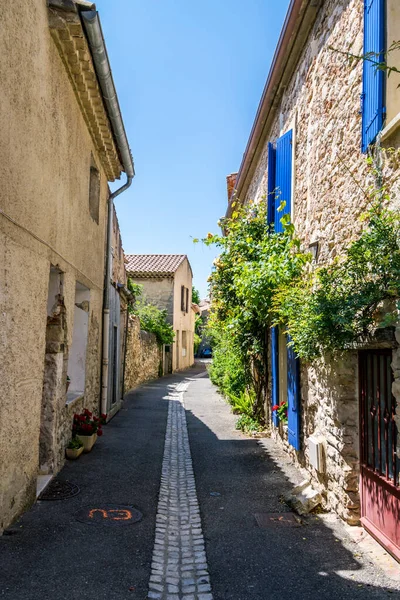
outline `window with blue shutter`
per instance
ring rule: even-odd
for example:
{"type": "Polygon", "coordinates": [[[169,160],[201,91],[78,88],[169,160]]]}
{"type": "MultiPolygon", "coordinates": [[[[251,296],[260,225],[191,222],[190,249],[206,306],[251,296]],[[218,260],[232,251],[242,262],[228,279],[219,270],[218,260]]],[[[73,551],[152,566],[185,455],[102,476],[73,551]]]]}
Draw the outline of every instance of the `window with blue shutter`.
{"type": "MultiPolygon", "coordinates": [[[[276,326],[271,329],[271,379],[272,385],[271,406],[278,405],[279,403],[279,345],[279,333],[278,326],[276,326]]],[[[275,426],[278,426],[279,420],[278,416],[275,411],[272,415],[272,420],[275,426]]]]}
{"type": "MultiPolygon", "coordinates": [[[[275,146],[270,142],[268,146],[268,225],[273,223],[275,232],[283,232],[283,226],[280,221],[285,214],[291,214],[292,196],[292,165],[293,131],[291,130],[278,139],[275,146]],[[286,201],[283,211],[278,211],[282,201],[286,201]]],[[[271,398],[272,406],[280,403],[280,390],[284,394],[286,379],[288,379],[288,397],[292,411],[291,427],[293,432],[289,437],[290,442],[297,450],[299,446],[299,437],[300,425],[294,422],[295,416],[300,414],[297,408],[299,399],[297,395],[298,387],[294,386],[293,369],[298,369],[298,359],[292,358],[293,349],[287,348],[288,372],[285,367],[280,369],[279,352],[279,338],[284,339],[279,333],[279,327],[272,327],[271,332],[271,373],[272,393],[271,398]],[[289,393],[289,378],[291,387],[289,393]],[[298,430],[297,439],[295,434],[298,430]],[[289,371],[289,360],[291,365],[289,371]]],[[[274,425],[278,425],[279,419],[274,412],[272,418],[274,425]]],[[[285,352],[285,348],[281,341],[281,352],[285,352]]]]}
{"type": "MultiPolygon", "coordinates": [[[[300,450],[300,362],[294,351],[293,347],[289,346],[287,350],[287,385],[288,407],[288,441],[296,450],[300,450]]],[[[288,335],[288,341],[290,344],[290,338],[288,335]]]]}
{"type": "Polygon", "coordinates": [[[267,219],[268,225],[275,223],[275,180],[276,158],[276,151],[274,145],[270,142],[268,145],[268,186],[267,209],[267,219]]]}
{"type": "Polygon", "coordinates": [[[293,132],[290,130],[276,141],[276,157],[275,180],[275,232],[283,232],[283,226],[280,221],[285,214],[291,214],[292,172],[292,146],[293,132]],[[283,200],[286,204],[282,211],[278,211],[280,205],[283,200]]]}
{"type": "Polygon", "coordinates": [[[362,105],[362,151],[366,152],[369,145],[374,142],[383,125],[385,112],[384,103],[384,94],[385,72],[377,69],[375,63],[384,61],[385,39],[385,0],[364,0],[364,55],[369,55],[370,60],[364,58],[363,65],[363,86],[361,99],[362,105]]]}

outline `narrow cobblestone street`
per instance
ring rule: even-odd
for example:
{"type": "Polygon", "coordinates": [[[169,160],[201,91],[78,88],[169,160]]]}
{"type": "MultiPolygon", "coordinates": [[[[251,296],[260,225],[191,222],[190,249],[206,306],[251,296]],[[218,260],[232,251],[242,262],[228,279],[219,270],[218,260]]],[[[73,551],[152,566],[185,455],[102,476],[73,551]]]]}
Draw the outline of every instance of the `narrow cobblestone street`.
{"type": "Polygon", "coordinates": [[[400,597],[398,570],[389,559],[379,569],[339,521],[311,515],[300,522],[290,519],[290,510],[280,499],[291,485],[269,440],[264,446],[234,430],[235,417],[209,380],[203,363],[193,369],[143,386],[128,395],[124,408],[106,427],[104,435],[91,453],[83,456],[76,462],[68,462],[58,477],[78,485],[81,493],[67,500],[37,503],[0,538],[0,596],[11,600],[130,599],[188,600],[343,599],[400,597]],[[77,515],[98,511],[107,516],[105,507],[136,507],[144,516],[137,524],[124,519],[77,520],[77,515]]]}

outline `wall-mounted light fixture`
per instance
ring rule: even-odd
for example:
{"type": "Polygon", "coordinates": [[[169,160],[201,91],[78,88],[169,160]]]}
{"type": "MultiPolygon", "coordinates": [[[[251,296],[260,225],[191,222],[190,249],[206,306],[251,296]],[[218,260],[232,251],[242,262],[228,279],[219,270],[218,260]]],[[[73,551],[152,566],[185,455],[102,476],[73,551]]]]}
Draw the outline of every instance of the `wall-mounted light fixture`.
{"type": "Polygon", "coordinates": [[[309,244],[309,250],[312,255],[313,261],[314,262],[316,263],[318,261],[319,249],[319,241],[317,240],[309,244]]]}

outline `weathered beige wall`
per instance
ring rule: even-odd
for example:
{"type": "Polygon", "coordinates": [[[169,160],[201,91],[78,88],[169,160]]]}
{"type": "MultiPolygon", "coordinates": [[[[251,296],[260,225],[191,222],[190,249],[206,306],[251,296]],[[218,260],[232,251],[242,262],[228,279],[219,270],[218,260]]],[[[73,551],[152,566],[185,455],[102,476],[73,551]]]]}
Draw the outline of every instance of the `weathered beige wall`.
{"type": "MultiPolygon", "coordinates": [[[[64,272],[64,293],[68,347],[72,340],[75,281],[79,281],[91,290],[86,378],[85,405],[90,408],[98,405],[100,380],[100,339],[104,257],[107,181],[101,171],[101,195],[99,225],[90,217],[88,196],[91,153],[100,164],[60,57],[49,32],[45,0],[17,1],[0,5],[0,44],[4,51],[0,54],[1,88],[0,119],[0,208],[9,218],[0,213],[0,378],[1,386],[0,411],[0,530],[6,526],[33,497],[38,468],[39,440],[44,365],[48,278],[51,264],[56,265],[64,272]]],[[[60,456],[69,430],[73,406],[63,406],[60,415],[61,429],[60,456]]]]}
{"type": "Polygon", "coordinates": [[[118,220],[115,207],[114,205],[113,210],[113,225],[112,248],[113,253],[112,276],[112,281],[116,284],[118,283],[126,286],[127,281],[127,277],[125,267],[124,256],[124,252],[122,244],[122,239],[118,220]]]}
{"type": "MultiPolygon", "coordinates": [[[[290,129],[294,130],[294,155],[292,217],[305,249],[312,242],[318,240],[320,249],[319,264],[325,263],[340,255],[363,226],[358,217],[367,209],[367,199],[359,184],[365,189],[374,182],[368,174],[365,156],[361,152],[361,117],[359,113],[362,81],[362,65],[353,63],[351,67],[346,58],[330,48],[358,54],[362,54],[363,34],[363,3],[356,0],[326,0],[312,29],[296,70],[279,103],[276,116],[269,131],[267,141],[272,141],[290,129]]],[[[351,523],[357,522],[359,514],[358,479],[358,462],[359,448],[358,423],[357,356],[350,352],[345,360],[332,361],[327,357],[312,367],[302,364],[302,451],[298,453],[291,449],[294,460],[307,471],[316,486],[325,491],[328,506],[334,509],[351,523]],[[318,475],[309,462],[306,438],[313,433],[322,434],[325,439],[327,472],[325,476],[318,475]]],[[[244,200],[259,200],[265,196],[267,189],[268,148],[266,143],[244,200]]],[[[393,206],[398,205],[400,172],[396,158],[387,158],[384,163],[385,175],[391,183],[393,206]]],[[[395,378],[393,392],[400,401],[400,360],[398,350],[394,355],[393,365],[395,378]]],[[[400,30],[397,26],[393,35],[400,40],[400,30]]],[[[397,99],[394,112],[400,111],[397,99]]],[[[393,144],[393,138],[385,144],[393,144]]]]}
{"type": "Polygon", "coordinates": [[[134,316],[129,316],[129,323],[127,341],[127,348],[125,372],[125,390],[126,392],[145,382],[159,377],[159,370],[162,359],[162,351],[154,335],[144,331],[141,331],[139,318],[134,316]]]}
{"type": "Polygon", "coordinates": [[[173,370],[186,368],[194,364],[193,343],[194,325],[191,306],[192,300],[192,272],[188,261],[186,258],[176,271],[174,281],[174,289],[173,304],[174,310],[173,325],[176,336],[173,346],[173,370]],[[188,313],[181,311],[181,287],[182,285],[189,289],[188,313]],[[186,356],[183,356],[182,337],[182,332],[186,332],[186,356]],[[179,362],[177,355],[179,352],[179,362]]]}
{"type": "Polygon", "coordinates": [[[173,325],[173,307],[174,281],[172,277],[160,279],[156,278],[143,278],[133,277],[132,279],[134,282],[143,286],[142,297],[162,310],[166,310],[167,312],[168,321],[173,325]]]}

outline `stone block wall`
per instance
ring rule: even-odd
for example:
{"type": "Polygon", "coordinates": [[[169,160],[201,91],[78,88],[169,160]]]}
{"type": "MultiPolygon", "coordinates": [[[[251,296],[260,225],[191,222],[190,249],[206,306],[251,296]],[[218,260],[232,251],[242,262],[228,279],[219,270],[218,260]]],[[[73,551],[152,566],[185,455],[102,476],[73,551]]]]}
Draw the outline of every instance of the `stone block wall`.
{"type": "Polygon", "coordinates": [[[126,392],[145,382],[159,377],[160,362],[162,365],[162,350],[157,341],[155,335],[141,330],[139,317],[130,316],[129,321],[127,339],[125,374],[125,390],[126,392]]]}
{"type": "MultiPolygon", "coordinates": [[[[319,264],[325,264],[340,256],[352,240],[356,238],[364,225],[359,217],[368,209],[368,189],[374,182],[366,164],[366,156],[361,153],[361,131],[360,96],[362,89],[362,63],[350,62],[342,53],[363,54],[363,2],[356,0],[324,0],[291,78],[285,88],[278,90],[265,142],[250,183],[241,201],[262,200],[267,192],[268,170],[268,144],[293,128],[292,219],[305,250],[314,241],[319,241],[319,264]]],[[[275,432],[276,436],[304,472],[324,494],[328,508],[334,509],[350,523],[358,523],[360,506],[358,490],[359,463],[358,388],[358,358],[356,350],[339,359],[327,357],[311,366],[303,363],[301,371],[302,451],[296,452],[275,432]],[[307,439],[312,434],[321,434],[325,441],[326,474],[318,474],[309,462],[307,439]]],[[[386,147],[399,146],[400,135],[398,131],[390,137],[382,140],[384,177],[391,187],[391,207],[400,206],[400,167],[398,154],[386,153],[386,147]]],[[[396,348],[393,352],[394,394],[400,403],[400,353],[396,348]]]]}

